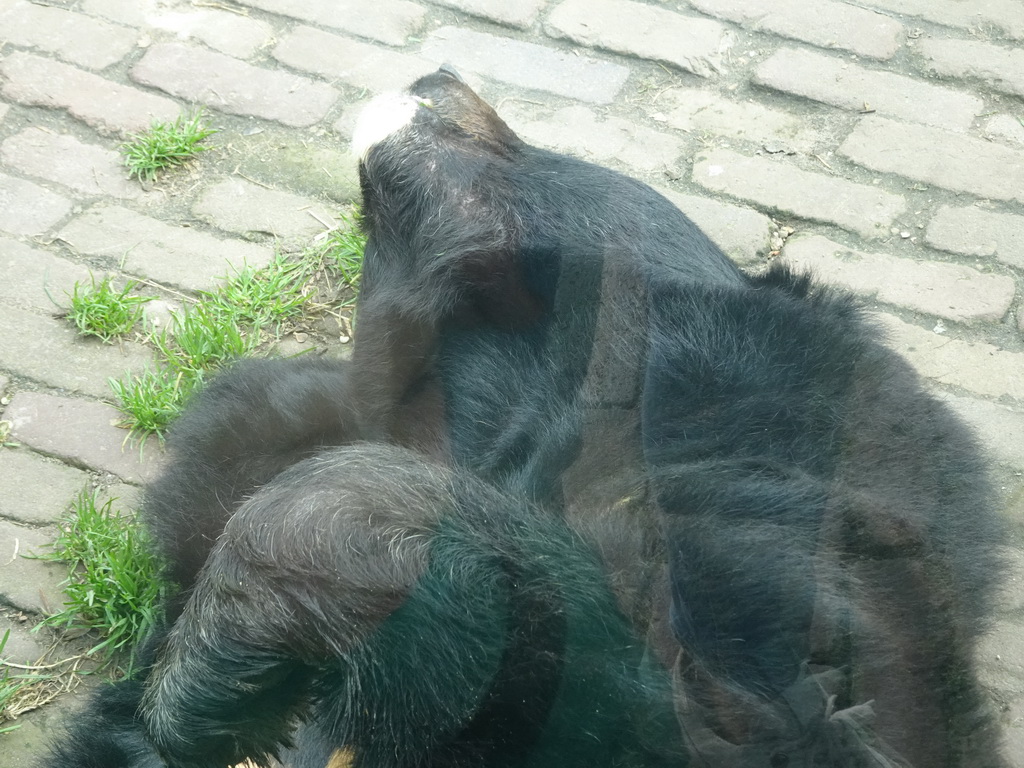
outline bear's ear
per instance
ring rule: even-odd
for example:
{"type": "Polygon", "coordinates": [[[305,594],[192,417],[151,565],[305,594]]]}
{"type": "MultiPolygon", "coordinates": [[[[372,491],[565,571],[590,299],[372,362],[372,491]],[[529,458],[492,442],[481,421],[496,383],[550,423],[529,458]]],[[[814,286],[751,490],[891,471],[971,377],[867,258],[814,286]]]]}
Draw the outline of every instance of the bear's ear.
{"type": "Polygon", "coordinates": [[[404,94],[388,93],[375,97],[362,111],[352,136],[352,152],[364,164],[373,148],[394,137],[399,142],[394,146],[400,155],[420,148],[431,152],[443,146],[467,154],[492,154],[507,158],[525,146],[522,141],[484,100],[479,97],[451,68],[443,68],[419,79],[404,94]]]}
{"type": "Polygon", "coordinates": [[[483,149],[502,156],[508,156],[525,146],[522,141],[497,114],[495,110],[470,88],[450,66],[445,65],[438,70],[417,80],[409,89],[409,93],[424,109],[424,115],[430,115],[433,119],[418,129],[432,128],[434,138],[444,138],[463,142],[466,150],[483,149]]]}

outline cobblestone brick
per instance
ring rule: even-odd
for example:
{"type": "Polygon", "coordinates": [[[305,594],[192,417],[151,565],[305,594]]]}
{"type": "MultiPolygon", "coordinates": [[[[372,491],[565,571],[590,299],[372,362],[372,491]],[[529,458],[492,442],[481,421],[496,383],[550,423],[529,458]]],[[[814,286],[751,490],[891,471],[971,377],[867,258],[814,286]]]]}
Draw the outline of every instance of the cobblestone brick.
{"type": "Polygon", "coordinates": [[[159,299],[154,299],[143,304],[142,326],[148,331],[160,332],[164,328],[170,329],[174,327],[177,317],[182,311],[184,302],[159,299]]]}
{"type": "Polygon", "coordinates": [[[251,57],[261,48],[271,43],[274,36],[273,29],[265,22],[226,11],[207,8],[200,8],[184,11],[179,7],[151,15],[147,19],[148,24],[154,28],[173,32],[180,38],[191,38],[201,41],[211,48],[236,58],[245,59],[251,57]]]}
{"type": "Polygon", "coordinates": [[[782,91],[858,112],[868,109],[903,119],[956,130],[966,130],[984,107],[983,100],[975,96],[893,73],[868,69],[838,58],[804,50],[782,49],[757,66],[754,77],[755,82],[782,91]]]}
{"type": "Polygon", "coordinates": [[[989,631],[981,638],[979,656],[985,660],[981,666],[979,677],[982,684],[991,690],[997,690],[1005,696],[1024,693],[1024,634],[1021,633],[1017,622],[1003,619],[995,622],[989,631]]]}
{"type": "Polygon", "coordinates": [[[872,187],[799,169],[788,164],[758,157],[749,157],[727,150],[719,149],[699,154],[693,170],[693,180],[708,189],[752,202],[787,215],[835,224],[871,239],[888,234],[888,227],[906,206],[903,198],[872,187]]]}
{"type": "Polygon", "coordinates": [[[988,343],[965,341],[929,331],[889,315],[882,314],[878,317],[888,332],[888,345],[906,357],[922,375],[939,383],[957,386],[981,395],[996,398],[1007,396],[1024,404],[1024,354],[1006,351],[988,343]]]}
{"type": "Polygon", "coordinates": [[[13,373],[55,387],[99,397],[112,397],[107,379],[112,373],[121,374],[127,370],[139,372],[152,363],[151,350],[136,344],[103,345],[98,340],[81,338],[68,323],[37,315],[27,311],[0,304],[0,364],[13,373]]]}
{"type": "Polygon", "coordinates": [[[0,516],[31,524],[55,523],[67,512],[72,502],[85,487],[90,478],[85,472],[42,457],[28,450],[6,450],[0,451],[0,516]]]}
{"type": "Polygon", "coordinates": [[[6,164],[27,174],[60,184],[87,195],[106,195],[119,198],[138,198],[144,192],[137,183],[128,180],[125,168],[117,152],[95,145],[83,143],[73,136],[57,134],[45,129],[32,127],[7,139],[0,146],[0,158],[6,164]]]}
{"type": "Polygon", "coordinates": [[[42,250],[38,250],[16,240],[0,236],[0,271],[5,276],[0,282],[0,300],[10,304],[43,312],[52,312],[68,307],[68,294],[72,292],[75,282],[89,284],[91,272],[86,268],[42,250]]]}
{"type": "MultiPolygon", "coordinates": [[[[969,40],[935,39],[925,39],[920,42],[919,49],[926,59],[929,70],[945,76],[976,78],[985,82],[995,89],[1009,94],[1024,96],[1024,50],[969,40]]],[[[1019,13],[1024,17],[1024,8],[1019,13]]]]}
{"type": "Polygon", "coordinates": [[[809,269],[826,281],[842,285],[856,292],[875,297],[879,301],[958,322],[986,321],[997,322],[1005,316],[1014,297],[1015,287],[1013,279],[1003,275],[987,274],[965,266],[929,261],[900,258],[885,254],[855,251],[820,236],[792,238],[786,244],[782,254],[788,261],[801,269],[809,269]]]}
{"type": "Polygon", "coordinates": [[[592,110],[582,105],[567,107],[546,114],[539,120],[540,110],[531,111],[518,105],[508,105],[503,110],[503,115],[515,131],[530,142],[602,164],[614,159],[640,171],[651,171],[673,165],[683,150],[682,141],[676,137],[647,128],[633,121],[610,116],[600,121],[592,110]]]}
{"type": "Polygon", "coordinates": [[[292,246],[308,242],[312,237],[326,229],[337,225],[337,221],[328,209],[312,200],[282,191],[267,189],[240,179],[230,179],[206,188],[191,210],[194,215],[223,230],[245,235],[256,234],[270,235],[292,246]]]}
{"type": "Polygon", "coordinates": [[[723,203],[709,198],[681,194],[661,187],[655,188],[681,210],[731,258],[741,265],[748,265],[756,262],[768,252],[772,227],[772,222],[768,217],[752,209],[723,203]]]}
{"type": "Polygon", "coordinates": [[[346,105],[341,110],[340,116],[332,125],[332,130],[350,144],[354,130],[363,111],[373,97],[368,97],[346,105]]]}
{"type": "MultiPolygon", "coordinates": [[[[96,501],[101,506],[110,501],[114,510],[130,513],[136,513],[141,509],[145,495],[143,487],[122,482],[117,482],[103,487],[96,492],[96,501]]],[[[154,444],[153,449],[159,449],[158,445],[154,444]]]]}
{"type": "Polygon", "coordinates": [[[901,123],[874,116],[862,120],[840,148],[841,152],[855,162],[877,171],[895,173],[929,184],[956,191],[969,192],[983,197],[1024,202],[1024,152],[977,139],[925,126],[901,123]]]}
{"type": "Polygon", "coordinates": [[[296,193],[319,199],[325,197],[343,204],[351,203],[358,198],[360,193],[356,158],[352,155],[348,144],[311,142],[300,136],[283,137],[269,133],[236,138],[232,143],[233,155],[237,157],[238,173],[248,179],[272,187],[284,187],[296,193]]]}
{"type": "Polygon", "coordinates": [[[1005,114],[1001,114],[992,117],[984,123],[983,136],[988,139],[996,139],[1020,147],[1024,147],[1024,125],[1015,117],[1005,114]]]}
{"type": "MultiPolygon", "coordinates": [[[[73,692],[62,696],[49,705],[19,716],[17,729],[4,734],[5,761],[9,768],[34,768],[38,765],[40,756],[44,754],[56,727],[61,723],[71,722],[71,718],[76,717],[84,699],[79,693],[73,692]]],[[[98,684],[98,679],[88,682],[90,686],[98,684]]],[[[63,646],[58,650],[64,650],[68,646],[63,646]]]]}
{"type": "Polygon", "coordinates": [[[68,215],[72,207],[70,201],[31,182],[0,173],[0,231],[18,235],[35,235],[44,232],[68,215]]]}
{"type": "Polygon", "coordinates": [[[33,665],[43,659],[46,653],[46,645],[38,634],[30,631],[35,622],[23,621],[5,616],[8,611],[3,611],[0,615],[0,638],[6,637],[6,642],[3,647],[3,657],[6,662],[24,665],[33,665]]]}
{"type": "Polygon", "coordinates": [[[170,225],[117,206],[98,205],[72,220],[60,233],[60,237],[80,254],[111,258],[124,265],[126,271],[164,283],[194,290],[214,288],[221,278],[244,266],[259,267],[266,265],[272,257],[271,249],[234,240],[222,240],[208,234],[170,225]]]}
{"type": "Polygon", "coordinates": [[[241,4],[336,29],[370,39],[397,46],[404,45],[410,35],[416,34],[424,25],[425,9],[417,4],[403,0],[376,0],[371,4],[355,0],[238,0],[241,4]]]}
{"type": "Polygon", "coordinates": [[[1024,216],[987,211],[976,207],[955,208],[950,206],[942,206],[927,227],[925,237],[928,244],[941,250],[972,256],[990,257],[994,256],[1002,262],[1024,270],[1024,216]]]}
{"type": "MultiPolygon", "coordinates": [[[[1024,608],[1024,552],[1019,549],[1007,547],[1005,554],[1007,561],[1007,570],[1004,585],[1005,589],[999,608],[1005,613],[1016,613],[1024,608]]],[[[957,400],[970,398],[959,398],[949,397],[950,402],[957,400]]],[[[999,408],[1004,413],[1009,409],[999,408]]],[[[1024,416],[1024,414],[1017,413],[1018,416],[1024,416]]],[[[1023,441],[1017,445],[1024,445],[1023,441]]],[[[958,407],[954,403],[954,408],[958,407]]]]}
{"type": "Polygon", "coordinates": [[[81,8],[85,13],[106,18],[125,25],[146,28],[149,24],[149,19],[156,13],[156,4],[149,2],[140,2],[136,0],[81,0],[81,8]]]}
{"type": "Polygon", "coordinates": [[[454,27],[442,27],[431,34],[421,48],[421,55],[436,64],[448,62],[457,68],[524,88],[544,91],[592,103],[606,103],[615,98],[629,75],[629,70],[622,66],[585,56],[577,56],[540,45],[454,27]]]}
{"type": "MultiPolygon", "coordinates": [[[[1019,698],[1011,704],[1004,706],[1001,715],[1001,721],[1008,724],[1003,730],[1001,743],[1004,754],[1012,756],[1024,755],[1024,713],[1024,702],[1019,698]]],[[[1007,652],[1005,648],[998,645],[998,639],[988,640],[987,637],[982,646],[991,646],[995,651],[997,660],[1001,661],[1007,652]]],[[[1019,626],[1012,622],[1008,622],[1016,627],[1017,634],[1020,634],[1019,626]]],[[[1011,758],[1011,765],[1020,765],[1016,761],[1011,758]]]]}
{"type": "Polygon", "coordinates": [[[822,47],[848,50],[860,55],[880,59],[888,59],[898,50],[903,40],[904,28],[900,23],[888,16],[866,9],[827,0],[817,0],[813,6],[813,23],[808,23],[808,5],[805,0],[776,0],[769,4],[756,0],[688,0],[689,5],[708,15],[740,23],[760,31],[767,31],[822,47]]]}
{"type": "Polygon", "coordinates": [[[975,398],[956,396],[947,393],[940,395],[975,431],[990,454],[995,460],[1024,471],[1024,414],[991,402],[975,398]]]}
{"type": "Polygon", "coordinates": [[[548,4],[548,0],[504,0],[500,3],[496,3],[491,0],[434,0],[435,4],[462,11],[468,14],[499,23],[527,30],[536,20],[541,10],[548,4]]]}
{"type": "Polygon", "coordinates": [[[34,554],[44,555],[51,550],[49,546],[54,536],[54,530],[25,527],[8,521],[0,520],[0,598],[17,609],[40,615],[59,612],[63,601],[62,584],[68,576],[68,565],[27,557],[34,554]]]}
{"type": "Polygon", "coordinates": [[[67,110],[73,116],[102,132],[137,132],[149,127],[153,119],[174,120],[182,109],[172,100],[116,83],[72,66],[30,54],[15,52],[0,61],[0,73],[7,79],[2,88],[4,95],[13,100],[26,104],[67,110]]]}
{"type": "Polygon", "coordinates": [[[76,465],[113,474],[128,482],[140,484],[154,477],[162,465],[165,453],[156,439],[147,440],[141,452],[137,443],[125,439],[128,433],[115,425],[123,421],[123,415],[113,406],[89,400],[75,399],[37,392],[19,392],[12,399],[3,416],[12,423],[12,434],[20,442],[40,452],[57,457],[76,465]]]}
{"type": "Polygon", "coordinates": [[[658,103],[666,109],[666,122],[677,129],[688,132],[705,132],[789,151],[809,151],[820,138],[815,130],[807,126],[806,121],[794,115],[764,106],[750,100],[735,101],[704,90],[680,88],[665,91],[658,103]]]}
{"type": "Polygon", "coordinates": [[[380,47],[344,38],[305,26],[299,26],[283,38],[273,51],[274,58],[291,67],[315,73],[333,81],[337,80],[357,88],[365,88],[375,92],[405,90],[413,81],[435,68],[434,63],[415,55],[388,50],[380,47]]]}
{"type": "Polygon", "coordinates": [[[91,69],[101,69],[118,61],[134,49],[138,35],[137,31],[64,9],[33,4],[26,1],[0,2],[0,27],[7,42],[19,46],[37,48],[54,54],[67,61],[91,69]]]}
{"type": "Polygon", "coordinates": [[[213,49],[237,58],[248,58],[273,40],[274,30],[266,22],[232,12],[206,7],[199,8],[181,3],[141,3],[136,0],[84,0],[81,7],[88,13],[147,30],[152,29],[174,33],[180,39],[192,38],[201,41],[213,49]]]}
{"type": "Polygon", "coordinates": [[[721,69],[721,54],[729,42],[725,27],[717,22],[684,15],[671,11],[625,0],[567,0],[555,8],[548,18],[545,29],[552,36],[566,38],[583,45],[670,64],[697,75],[708,77],[721,69]]]}
{"type": "Polygon", "coordinates": [[[940,24],[966,29],[985,27],[997,27],[1006,34],[1017,39],[1024,39],[1024,18],[1018,0],[974,0],[970,2],[961,2],[957,0],[864,0],[861,4],[903,15],[917,17],[940,24]]]}
{"type": "Polygon", "coordinates": [[[136,82],[155,87],[182,98],[205,103],[216,109],[234,114],[249,115],[276,121],[292,127],[306,127],[318,122],[338,99],[339,93],[329,86],[289,73],[256,67],[233,58],[195,46],[176,43],[163,43],[152,46],[130,72],[136,82]]]}

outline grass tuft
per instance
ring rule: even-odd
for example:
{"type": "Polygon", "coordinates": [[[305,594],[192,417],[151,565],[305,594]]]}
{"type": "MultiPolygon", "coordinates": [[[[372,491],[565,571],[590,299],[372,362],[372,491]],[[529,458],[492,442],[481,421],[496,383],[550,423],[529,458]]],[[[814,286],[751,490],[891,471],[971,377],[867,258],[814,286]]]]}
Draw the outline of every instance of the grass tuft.
{"type": "Polygon", "coordinates": [[[362,267],[367,236],[362,231],[359,209],[356,209],[351,215],[341,217],[342,221],[340,226],[330,231],[321,246],[324,262],[332,268],[346,285],[354,291],[358,289],[362,274],[362,267]]]}
{"type": "MultiPolygon", "coordinates": [[[[328,301],[342,307],[352,305],[360,281],[366,239],[359,227],[359,212],[341,216],[340,226],[317,237],[298,259],[277,255],[267,266],[257,269],[246,267],[228,277],[216,291],[200,292],[198,300],[178,312],[168,327],[147,337],[157,350],[156,369],[108,381],[125,417],[123,425],[131,431],[129,437],[156,435],[162,439],[172,421],[178,416],[187,401],[202,385],[206,374],[237,359],[254,354],[266,337],[277,338],[307,318],[325,310],[328,301]],[[335,279],[343,289],[337,293],[328,285],[335,279]]],[[[122,291],[114,290],[109,277],[87,289],[76,284],[68,317],[83,331],[108,341],[131,330],[142,316],[142,304],[152,298],[128,295],[138,284],[130,281],[122,291]]]]}
{"type": "Polygon", "coordinates": [[[142,316],[142,306],[152,298],[129,295],[138,284],[130,279],[120,291],[114,288],[112,278],[106,275],[98,284],[92,276],[91,285],[87,288],[76,282],[70,297],[70,308],[67,314],[82,335],[98,336],[104,343],[111,343],[117,338],[130,332],[142,316]]]}
{"type": "Polygon", "coordinates": [[[191,374],[207,371],[252,352],[259,340],[258,333],[240,324],[237,317],[226,315],[208,302],[200,302],[176,314],[170,330],[165,329],[152,339],[166,362],[174,369],[191,374]]]}
{"type": "Polygon", "coordinates": [[[121,411],[127,416],[123,425],[130,430],[129,438],[141,435],[143,444],[150,433],[162,440],[172,421],[178,416],[191,395],[202,385],[202,372],[179,370],[163,367],[155,370],[149,368],[140,376],[129,374],[123,379],[108,378],[108,382],[119,402],[121,411]]]}
{"type": "Polygon", "coordinates": [[[129,374],[121,379],[108,378],[108,382],[119,403],[119,408],[126,417],[122,425],[130,430],[129,438],[141,435],[143,445],[147,436],[152,433],[162,440],[169,426],[185,406],[189,398],[201,388],[206,373],[252,352],[259,341],[259,330],[244,327],[212,304],[200,302],[177,313],[171,327],[151,337],[159,354],[158,366],[139,375],[129,374]]]}
{"type": "Polygon", "coordinates": [[[201,294],[203,303],[214,313],[234,324],[243,323],[255,329],[273,328],[276,335],[283,322],[301,314],[310,296],[310,283],[316,269],[307,259],[295,261],[279,254],[265,267],[260,269],[244,268],[228,279],[225,285],[215,292],[201,294]]]}
{"type": "MultiPolygon", "coordinates": [[[[39,679],[37,675],[12,673],[11,669],[2,663],[2,654],[10,635],[10,630],[6,630],[0,640],[0,724],[15,717],[10,711],[11,706],[28,687],[34,685],[39,679]]],[[[0,725],[0,735],[18,729],[19,725],[7,726],[0,725]]]]}
{"type": "Polygon", "coordinates": [[[65,586],[65,610],[46,618],[42,624],[100,631],[103,638],[89,653],[101,653],[109,660],[116,651],[130,652],[128,670],[132,666],[137,645],[162,617],[161,612],[169,588],[161,578],[159,563],[149,544],[147,532],[135,522],[134,517],[113,509],[113,499],[99,505],[96,494],[83,491],[77,499],[73,512],[64,523],[50,553],[43,558],[70,564],[69,578],[65,586]]]}
{"type": "Polygon", "coordinates": [[[147,131],[132,135],[120,148],[124,163],[129,171],[129,178],[134,176],[143,181],[151,182],[156,179],[158,172],[183,164],[200,153],[211,148],[199,143],[218,131],[208,126],[208,119],[204,109],[200,109],[191,115],[182,115],[170,123],[155,121],[147,131]]]}

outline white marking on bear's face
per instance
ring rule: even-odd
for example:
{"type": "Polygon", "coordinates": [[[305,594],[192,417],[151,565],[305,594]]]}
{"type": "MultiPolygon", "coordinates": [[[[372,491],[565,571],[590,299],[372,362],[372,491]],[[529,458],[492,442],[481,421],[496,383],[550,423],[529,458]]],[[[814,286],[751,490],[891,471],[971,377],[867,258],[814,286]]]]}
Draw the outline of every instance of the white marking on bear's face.
{"type": "Polygon", "coordinates": [[[375,97],[361,112],[352,137],[352,151],[362,162],[372,147],[410,124],[419,106],[426,104],[425,100],[406,94],[389,93],[375,97]]]}

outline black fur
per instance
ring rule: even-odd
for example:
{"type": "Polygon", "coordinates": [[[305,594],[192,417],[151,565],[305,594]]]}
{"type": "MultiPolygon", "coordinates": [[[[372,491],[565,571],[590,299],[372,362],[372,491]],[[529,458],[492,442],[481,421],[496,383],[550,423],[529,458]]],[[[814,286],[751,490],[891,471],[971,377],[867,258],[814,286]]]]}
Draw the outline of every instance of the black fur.
{"type": "Polygon", "coordinates": [[[159,756],[149,741],[141,721],[140,705],[143,693],[142,683],[132,681],[123,681],[113,685],[104,684],[91,695],[85,707],[59,729],[52,740],[44,764],[53,768],[164,768],[166,764],[159,756]]]}
{"type": "Polygon", "coordinates": [[[874,736],[911,765],[1000,765],[996,737],[984,721],[981,693],[973,672],[974,643],[985,628],[1000,573],[1001,526],[992,509],[992,496],[974,439],[945,406],[927,394],[907,363],[878,342],[880,334],[849,295],[815,285],[776,266],[746,290],[660,285],[651,290],[651,351],[644,388],[643,419],[644,449],[659,507],[665,513],[672,587],[672,626],[689,664],[687,694],[702,705],[718,734],[768,741],[775,736],[779,708],[793,710],[793,683],[805,668],[846,670],[846,683],[833,691],[837,710],[873,702],[874,736]]]}
{"type": "Polygon", "coordinates": [[[167,578],[188,591],[226,522],[244,498],[283,470],[324,447],[344,444],[356,438],[355,419],[349,407],[348,363],[337,360],[302,358],[284,361],[243,361],[236,364],[229,375],[215,377],[172,427],[166,446],[169,460],[166,471],[148,487],[142,518],[155,539],[159,551],[167,565],[167,578]]]}
{"type": "Polygon", "coordinates": [[[266,759],[287,743],[295,716],[307,717],[355,755],[355,765],[558,765],[570,754],[582,765],[668,765],[683,760],[680,731],[673,715],[667,671],[650,663],[615,603],[593,551],[560,521],[460,471],[451,472],[401,448],[363,445],[326,451],[291,468],[244,504],[230,521],[156,667],[146,701],[147,727],[173,766],[223,766],[247,758],[266,759]]]}
{"type": "MultiPolygon", "coordinates": [[[[244,500],[284,470],[324,448],[353,441],[357,433],[349,405],[347,361],[304,358],[295,360],[249,360],[236,363],[228,373],[215,377],[172,427],[166,445],[168,460],[165,470],[148,488],[141,515],[166,566],[165,576],[180,587],[165,608],[166,620],[144,644],[139,655],[138,677],[144,681],[170,627],[184,607],[199,572],[227,522],[244,500]]],[[[139,718],[144,683],[127,681],[99,688],[82,710],[62,726],[43,764],[49,768],[155,768],[166,765],[151,745],[139,718]]],[[[313,731],[301,737],[307,754],[320,754],[313,731]]],[[[323,768],[326,762],[299,762],[295,756],[289,761],[293,768],[323,768]]]]}
{"type": "Polygon", "coordinates": [[[524,144],[470,88],[442,70],[415,82],[408,91],[420,104],[410,125],[369,149],[360,167],[364,225],[369,236],[360,295],[352,389],[366,434],[453,456],[486,477],[503,478],[532,474],[524,465],[533,456],[570,457],[560,430],[552,430],[549,420],[565,411],[575,412],[581,395],[608,405],[633,405],[637,392],[635,372],[626,369],[643,355],[646,284],[652,279],[740,286],[745,279],[725,255],[671,203],[647,186],[609,170],[524,144]],[[464,366],[481,366],[485,380],[464,366]]]}

